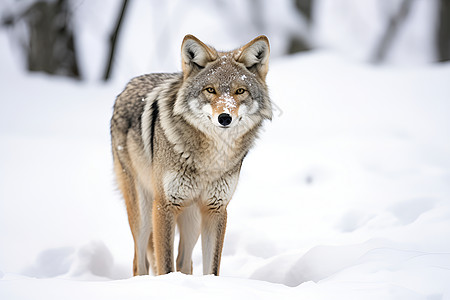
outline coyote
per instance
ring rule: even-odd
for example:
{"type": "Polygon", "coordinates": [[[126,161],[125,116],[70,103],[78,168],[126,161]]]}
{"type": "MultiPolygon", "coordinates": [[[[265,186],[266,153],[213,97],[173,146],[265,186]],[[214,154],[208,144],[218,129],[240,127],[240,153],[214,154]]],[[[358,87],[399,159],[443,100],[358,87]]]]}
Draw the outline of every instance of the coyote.
{"type": "Polygon", "coordinates": [[[186,35],[181,45],[182,73],[163,73],[143,75],[131,80],[116,100],[111,121],[111,133],[114,168],[118,184],[125,200],[129,223],[134,241],[133,275],[147,275],[150,267],[154,275],[160,275],[174,271],[174,247],[175,225],[180,233],[176,270],[186,274],[192,274],[192,251],[201,233],[203,273],[218,275],[227,219],[227,206],[235,190],[243,160],[253,144],[264,119],[272,119],[272,107],[265,80],[268,69],[270,47],[267,37],[260,36],[238,49],[228,52],[217,51],[191,35],[186,35]]]}

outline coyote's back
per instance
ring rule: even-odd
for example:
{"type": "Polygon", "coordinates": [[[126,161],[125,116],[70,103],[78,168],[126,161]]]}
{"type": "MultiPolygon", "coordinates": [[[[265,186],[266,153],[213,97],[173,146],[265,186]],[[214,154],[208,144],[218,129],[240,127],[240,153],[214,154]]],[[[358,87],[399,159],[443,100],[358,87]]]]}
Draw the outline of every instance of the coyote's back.
{"type": "Polygon", "coordinates": [[[170,74],[149,74],[132,79],[121,94],[117,97],[111,122],[112,150],[117,181],[126,203],[128,218],[135,245],[133,268],[134,275],[147,275],[150,266],[154,274],[163,274],[174,271],[173,250],[175,226],[179,228],[180,238],[176,263],[177,271],[192,274],[192,252],[200,233],[202,237],[203,273],[218,275],[227,217],[226,208],[236,188],[242,161],[253,144],[264,119],[271,119],[272,111],[265,80],[268,69],[269,45],[266,36],[260,36],[239,49],[228,52],[219,52],[188,34],[182,42],[182,73],[170,74]]]}

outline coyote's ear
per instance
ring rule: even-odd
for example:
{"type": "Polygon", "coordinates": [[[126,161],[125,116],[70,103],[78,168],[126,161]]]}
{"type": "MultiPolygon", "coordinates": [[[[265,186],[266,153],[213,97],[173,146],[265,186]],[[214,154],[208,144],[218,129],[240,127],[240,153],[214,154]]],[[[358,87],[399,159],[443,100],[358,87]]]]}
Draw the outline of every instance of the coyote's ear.
{"type": "Polygon", "coordinates": [[[236,54],[236,61],[242,63],[246,66],[248,70],[259,75],[264,81],[268,71],[268,67],[270,50],[269,41],[267,37],[263,35],[261,35],[239,49],[236,54]]]}
{"type": "Polygon", "coordinates": [[[215,49],[209,47],[192,35],[186,35],[184,38],[181,49],[182,62],[182,66],[184,78],[188,77],[193,71],[198,71],[204,68],[207,63],[214,60],[218,57],[217,53],[215,49]]]}

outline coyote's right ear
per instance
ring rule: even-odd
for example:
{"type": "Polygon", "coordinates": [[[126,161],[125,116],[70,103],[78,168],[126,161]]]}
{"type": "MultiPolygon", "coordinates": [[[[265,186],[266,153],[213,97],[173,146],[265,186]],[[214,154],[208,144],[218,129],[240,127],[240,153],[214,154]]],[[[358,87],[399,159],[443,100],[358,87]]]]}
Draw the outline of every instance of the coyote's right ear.
{"type": "Polygon", "coordinates": [[[186,35],[184,38],[181,49],[182,62],[182,66],[184,78],[187,78],[193,71],[197,72],[205,67],[207,63],[214,60],[218,57],[217,53],[215,49],[209,47],[192,35],[186,35]]]}

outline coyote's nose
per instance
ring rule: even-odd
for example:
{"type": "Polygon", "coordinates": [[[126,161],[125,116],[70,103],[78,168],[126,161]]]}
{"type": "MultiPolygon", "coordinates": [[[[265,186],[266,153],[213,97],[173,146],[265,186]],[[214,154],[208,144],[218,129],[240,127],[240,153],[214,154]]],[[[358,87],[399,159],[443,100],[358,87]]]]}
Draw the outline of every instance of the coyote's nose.
{"type": "Polygon", "coordinates": [[[221,113],[218,117],[218,121],[220,125],[224,126],[228,126],[232,121],[232,116],[230,114],[226,113],[221,113]]]}

